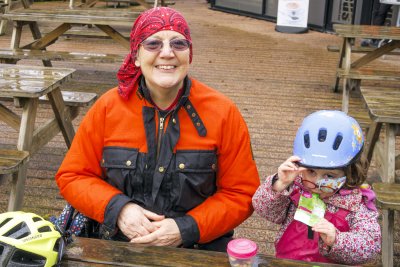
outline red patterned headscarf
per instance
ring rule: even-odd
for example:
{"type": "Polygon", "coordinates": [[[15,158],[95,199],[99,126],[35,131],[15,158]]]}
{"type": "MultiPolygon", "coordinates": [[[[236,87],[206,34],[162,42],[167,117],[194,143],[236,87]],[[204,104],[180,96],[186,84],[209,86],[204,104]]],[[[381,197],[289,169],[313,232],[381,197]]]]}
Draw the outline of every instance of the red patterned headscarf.
{"type": "MultiPolygon", "coordinates": [[[[140,67],[135,67],[135,58],[140,44],[150,36],[160,31],[169,30],[181,33],[187,40],[191,41],[190,31],[187,23],[181,14],[175,10],[167,7],[157,7],[148,10],[139,15],[134,24],[130,36],[130,52],[126,57],[117,74],[118,82],[118,90],[120,95],[126,100],[134,90],[136,82],[142,73],[140,67]]],[[[192,60],[192,45],[190,48],[190,63],[192,60]]]]}

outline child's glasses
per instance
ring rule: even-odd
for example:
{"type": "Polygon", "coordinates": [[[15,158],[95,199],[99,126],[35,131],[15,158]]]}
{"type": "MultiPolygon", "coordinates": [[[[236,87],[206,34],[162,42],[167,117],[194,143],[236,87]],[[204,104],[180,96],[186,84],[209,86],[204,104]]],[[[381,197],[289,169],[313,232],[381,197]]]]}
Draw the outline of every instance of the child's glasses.
{"type": "MultiPolygon", "coordinates": [[[[164,45],[164,43],[162,40],[154,39],[150,39],[142,42],[141,44],[144,48],[146,50],[150,52],[160,52],[164,45]]],[[[174,51],[183,51],[187,50],[190,46],[191,42],[185,39],[173,39],[169,41],[169,44],[170,48],[174,51]]]]}
{"type": "Polygon", "coordinates": [[[303,185],[310,189],[316,189],[316,188],[323,192],[328,193],[333,193],[337,191],[344,185],[346,180],[346,176],[338,178],[331,178],[325,177],[319,180],[315,183],[312,182],[308,180],[301,179],[303,185]]]}

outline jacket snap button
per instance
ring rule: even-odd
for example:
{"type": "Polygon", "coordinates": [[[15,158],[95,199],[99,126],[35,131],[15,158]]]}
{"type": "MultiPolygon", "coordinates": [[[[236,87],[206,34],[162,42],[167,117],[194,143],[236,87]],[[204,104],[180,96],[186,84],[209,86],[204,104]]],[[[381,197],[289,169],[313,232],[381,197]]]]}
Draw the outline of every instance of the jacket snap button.
{"type": "Polygon", "coordinates": [[[174,119],[173,117],[172,121],[175,125],[176,122],[175,117],[174,119]]]}
{"type": "Polygon", "coordinates": [[[159,171],[160,173],[164,172],[164,167],[160,166],[159,169],[159,171]]]}
{"type": "Polygon", "coordinates": [[[180,169],[184,169],[185,168],[185,164],[184,163],[180,163],[179,166],[180,169]]]}
{"type": "Polygon", "coordinates": [[[216,169],[216,164],[212,164],[211,168],[214,170],[216,169]]]}
{"type": "Polygon", "coordinates": [[[132,162],[129,160],[127,161],[126,162],[126,166],[131,166],[132,162]]]}
{"type": "Polygon", "coordinates": [[[189,105],[186,106],[188,110],[189,109],[192,107],[189,105]]]}
{"type": "Polygon", "coordinates": [[[191,116],[194,117],[196,116],[196,113],[192,113],[191,116]]]}
{"type": "Polygon", "coordinates": [[[105,160],[103,158],[102,161],[103,165],[105,162],[105,160]]]}

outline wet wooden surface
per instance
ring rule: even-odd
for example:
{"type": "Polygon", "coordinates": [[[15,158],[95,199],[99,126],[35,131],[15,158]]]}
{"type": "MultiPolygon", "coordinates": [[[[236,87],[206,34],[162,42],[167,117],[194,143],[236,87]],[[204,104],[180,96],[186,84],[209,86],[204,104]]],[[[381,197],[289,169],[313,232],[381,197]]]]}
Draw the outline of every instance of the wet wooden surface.
{"type": "MultiPolygon", "coordinates": [[[[227,253],[200,250],[165,247],[146,247],[124,242],[101,240],[75,237],[74,242],[67,246],[67,250],[62,262],[61,266],[151,266],[186,267],[190,266],[195,267],[213,266],[226,267],[230,266],[227,253]]],[[[345,266],[337,264],[313,263],[298,261],[280,259],[262,254],[258,254],[255,266],[264,267],[276,267],[280,266],[291,267],[314,266],[326,267],[345,266]]]]}
{"type": "Polygon", "coordinates": [[[17,9],[1,15],[1,17],[12,21],[49,22],[63,23],[80,24],[94,24],[101,25],[124,26],[132,26],[134,21],[141,12],[137,12],[124,10],[119,10],[115,11],[111,10],[87,9],[17,9]]]}
{"type": "Polygon", "coordinates": [[[0,64],[0,97],[8,97],[12,98],[14,97],[37,98],[44,95],[58,87],[72,77],[72,73],[76,70],[68,68],[51,68],[36,66],[17,65],[7,64],[0,64]]]}

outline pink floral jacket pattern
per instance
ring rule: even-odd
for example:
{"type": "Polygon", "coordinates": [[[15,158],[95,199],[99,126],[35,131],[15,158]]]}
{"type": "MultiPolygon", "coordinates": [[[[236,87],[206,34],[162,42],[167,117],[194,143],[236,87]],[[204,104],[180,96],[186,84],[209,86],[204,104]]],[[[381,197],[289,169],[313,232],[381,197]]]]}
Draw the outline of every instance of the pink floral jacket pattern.
{"type": "MultiPolygon", "coordinates": [[[[342,190],[323,201],[327,204],[327,210],[334,213],[340,208],[350,211],[346,218],[350,228],[350,232],[341,232],[337,230],[337,234],[335,244],[329,248],[320,239],[319,246],[320,253],[332,261],[343,264],[362,264],[373,260],[380,253],[381,247],[381,235],[380,226],[377,220],[379,214],[376,210],[368,209],[365,202],[368,200],[363,197],[360,189],[342,190]]],[[[291,193],[297,186],[293,185],[286,190],[279,193],[272,190],[272,182],[273,174],[265,179],[266,180],[258,189],[253,197],[253,206],[256,213],[270,221],[277,224],[281,224],[281,227],[276,238],[275,243],[277,243],[290,223],[294,220],[294,215],[296,207],[289,197],[291,193]]]]}

